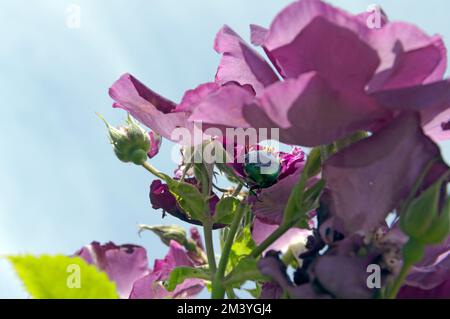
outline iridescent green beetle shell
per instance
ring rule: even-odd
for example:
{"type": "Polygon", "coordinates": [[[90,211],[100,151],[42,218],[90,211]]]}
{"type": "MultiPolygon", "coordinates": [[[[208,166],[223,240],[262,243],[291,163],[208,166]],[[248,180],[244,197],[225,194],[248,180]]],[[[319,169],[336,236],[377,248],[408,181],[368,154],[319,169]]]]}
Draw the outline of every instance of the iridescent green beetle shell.
{"type": "Polygon", "coordinates": [[[276,183],[281,171],[281,165],[280,161],[277,156],[269,152],[261,150],[248,152],[245,157],[244,171],[247,176],[256,187],[261,188],[267,188],[276,183]]]}

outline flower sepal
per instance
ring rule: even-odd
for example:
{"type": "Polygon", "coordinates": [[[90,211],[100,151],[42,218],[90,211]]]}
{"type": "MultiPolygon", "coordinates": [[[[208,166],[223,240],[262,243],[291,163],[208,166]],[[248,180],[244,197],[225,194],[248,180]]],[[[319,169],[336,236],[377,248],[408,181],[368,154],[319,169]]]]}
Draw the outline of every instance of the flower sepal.
{"type": "Polygon", "coordinates": [[[115,154],[120,161],[127,163],[132,162],[137,165],[141,165],[146,162],[149,153],[151,148],[151,142],[148,134],[129,114],[126,121],[126,125],[116,128],[110,125],[102,116],[98,115],[104,122],[108,128],[109,138],[115,154]]]}

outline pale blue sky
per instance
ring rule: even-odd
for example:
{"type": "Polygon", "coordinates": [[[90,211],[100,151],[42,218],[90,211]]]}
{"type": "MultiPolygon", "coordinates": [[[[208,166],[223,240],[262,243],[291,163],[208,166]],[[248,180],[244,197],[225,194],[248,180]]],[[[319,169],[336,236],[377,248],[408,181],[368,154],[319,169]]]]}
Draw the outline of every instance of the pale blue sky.
{"type": "MultiPolygon", "coordinates": [[[[140,168],[123,164],[115,158],[107,142],[105,128],[94,114],[97,110],[114,123],[118,123],[126,115],[121,111],[111,109],[111,101],[107,93],[108,87],[124,72],[132,73],[158,92],[177,101],[185,90],[213,79],[219,58],[212,48],[215,33],[225,22],[248,39],[248,24],[255,23],[267,26],[278,11],[291,1],[283,0],[61,0],[0,0],[0,87],[1,97],[0,116],[1,120],[0,157],[0,255],[20,253],[71,253],[92,240],[142,244],[147,248],[150,258],[162,257],[167,249],[148,233],[139,238],[136,232],[138,223],[161,224],[160,214],[151,209],[148,199],[148,188],[152,178],[140,168]],[[81,29],[71,29],[66,26],[66,9],[71,3],[81,6],[81,29]]],[[[445,0],[378,0],[391,18],[412,21],[430,33],[441,33],[450,44],[450,3],[445,0]]],[[[27,297],[6,261],[0,261],[0,298],[27,297]]],[[[363,11],[374,1],[343,0],[331,2],[355,12],[363,11]]],[[[162,154],[153,161],[154,165],[170,173],[176,165],[165,160],[170,150],[170,143],[165,143],[162,154]]],[[[174,218],[166,218],[165,223],[177,222],[174,218]]]]}

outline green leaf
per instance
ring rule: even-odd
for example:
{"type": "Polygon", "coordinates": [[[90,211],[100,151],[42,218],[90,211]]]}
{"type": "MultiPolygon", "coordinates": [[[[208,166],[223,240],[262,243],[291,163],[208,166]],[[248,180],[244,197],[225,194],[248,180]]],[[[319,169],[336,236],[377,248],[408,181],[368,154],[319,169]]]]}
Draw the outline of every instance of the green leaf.
{"type": "Polygon", "coordinates": [[[240,260],[234,268],[232,272],[228,275],[225,281],[225,286],[230,286],[238,289],[241,285],[247,281],[259,281],[268,280],[268,278],[262,275],[257,267],[257,260],[253,258],[245,258],[240,260]]]}
{"type": "Polygon", "coordinates": [[[173,291],[179,284],[183,283],[185,279],[191,278],[195,278],[207,280],[211,280],[211,276],[209,270],[205,269],[188,267],[177,267],[172,270],[167,281],[165,286],[168,291],[173,291]]]}
{"type": "MultiPolygon", "coordinates": [[[[308,218],[305,214],[312,209],[308,207],[307,194],[305,190],[308,179],[316,175],[320,170],[320,149],[314,148],[310,153],[298,183],[294,187],[289,197],[284,214],[284,223],[288,223],[294,220],[298,220],[297,223],[303,227],[306,227],[308,218]]],[[[319,189],[313,188],[313,191],[321,191],[325,185],[321,183],[316,185],[319,189]]]]}
{"type": "Polygon", "coordinates": [[[320,173],[322,164],[321,161],[321,157],[320,148],[313,148],[308,155],[307,162],[304,168],[304,170],[306,170],[308,179],[309,178],[315,176],[320,173]]]}
{"type": "Polygon", "coordinates": [[[200,221],[204,221],[206,216],[205,214],[207,206],[207,202],[204,197],[198,189],[198,188],[191,184],[174,180],[169,178],[165,181],[168,185],[170,191],[175,197],[178,203],[183,210],[188,214],[190,218],[200,221]]]}
{"type": "Polygon", "coordinates": [[[233,197],[224,197],[217,203],[214,218],[214,222],[217,223],[229,225],[232,221],[240,202],[239,200],[233,197]]]}
{"type": "Polygon", "coordinates": [[[306,190],[305,190],[303,198],[302,209],[303,210],[307,211],[311,211],[312,209],[317,208],[319,203],[319,199],[325,186],[325,180],[321,179],[312,186],[306,190]]]}
{"type": "Polygon", "coordinates": [[[61,255],[53,256],[44,255],[39,257],[27,255],[21,256],[9,256],[7,257],[13,266],[25,287],[32,297],[39,299],[114,299],[118,298],[115,284],[110,281],[106,273],[98,271],[96,267],[88,264],[82,259],[78,257],[69,257],[61,255]]]}
{"type": "Polygon", "coordinates": [[[255,242],[253,240],[251,235],[250,226],[248,225],[240,231],[236,237],[234,242],[231,248],[227,270],[231,270],[238,264],[240,260],[249,255],[256,246],[255,242]]]}

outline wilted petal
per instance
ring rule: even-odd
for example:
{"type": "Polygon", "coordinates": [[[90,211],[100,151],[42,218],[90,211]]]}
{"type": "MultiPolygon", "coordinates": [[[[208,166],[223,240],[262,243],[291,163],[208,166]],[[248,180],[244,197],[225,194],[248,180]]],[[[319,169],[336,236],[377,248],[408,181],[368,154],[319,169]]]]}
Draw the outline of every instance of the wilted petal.
{"type": "Polygon", "coordinates": [[[331,157],[324,165],[324,176],[332,195],[331,210],[344,224],[346,231],[369,231],[382,224],[388,213],[395,209],[408,194],[425,168],[431,160],[440,157],[439,149],[422,131],[418,114],[405,113],[392,121],[388,126],[372,136],[354,144],[331,157]]]}
{"type": "Polygon", "coordinates": [[[173,140],[172,135],[173,130],[179,127],[187,127],[186,119],[187,121],[188,114],[184,112],[173,112],[176,105],[172,102],[152,91],[130,74],[125,74],[113,84],[109,91],[110,96],[117,102],[113,106],[124,109],[135,118],[160,135],[166,138],[173,140]]]}
{"type": "Polygon", "coordinates": [[[139,246],[131,245],[124,245],[118,246],[111,242],[106,244],[102,245],[97,242],[93,242],[83,248],[75,254],[84,259],[87,263],[95,265],[100,270],[105,271],[110,279],[116,283],[117,291],[121,298],[128,298],[132,289],[134,282],[149,273],[147,254],[145,249],[139,246]]]}
{"type": "Polygon", "coordinates": [[[248,85],[252,86],[256,93],[260,92],[263,88],[279,80],[278,78],[268,63],[253,49],[247,45],[241,37],[228,26],[224,26],[218,33],[215,40],[214,49],[219,53],[223,54],[219,67],[216,74],[216,81],[221,84],[229,82],[236,82],[242,85],[248,85]]]}

